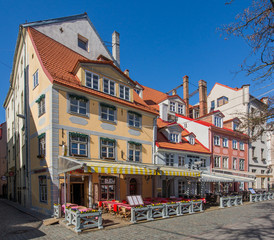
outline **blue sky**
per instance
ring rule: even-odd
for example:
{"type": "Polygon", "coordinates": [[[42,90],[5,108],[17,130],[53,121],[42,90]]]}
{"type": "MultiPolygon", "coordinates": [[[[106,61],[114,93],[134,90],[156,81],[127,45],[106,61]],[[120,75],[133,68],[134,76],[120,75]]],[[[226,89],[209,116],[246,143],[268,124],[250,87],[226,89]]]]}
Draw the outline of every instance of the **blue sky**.
{"type": "MultiPolygon", "coordinates": [[[[0,15],[2,31],[0,53],[1,90],[0,99],[0,123],[5,121],[5,114],[2,106],[9,88],[9,79],[12,67],[13,57],[19,26],[22,23],[79,14],[86,12],[104,41],[111,42],[111,35],[114,30],[120,32],[121,62],[121,70],[129,69],[131,78],[147,86],[166,92],[182,83],[182,77],[187,74],[190,78],[190,92],[195,90],[200,79],[207,81],[208,85],[208,93],[216,81],[233,87],[240,87],[244,84],[251,84],[250,90],[252,95],[261,97],[265,93],[274,88],[270,81],[262,83],[253,83],[251,77],[246,77],[244,73],[235,74],[239,69],[240,65],[251,50],[242,39],[237,38],[225,39],[217,29],[223,25],[232,22],[235,16],[250,4],[250,0],[236,0],[232,5],[225,5],[226,0],[166,1],[117,1],[105,0],[73,1],[69,0],[65,1],[28,1],[5,1],[1,0],[0,15]]],[[[197,95],[189,101],[193,104],[199,100],[197,95]]],[[[181,88],[177,93],[182,95],[183,90],[181,88]]]]}

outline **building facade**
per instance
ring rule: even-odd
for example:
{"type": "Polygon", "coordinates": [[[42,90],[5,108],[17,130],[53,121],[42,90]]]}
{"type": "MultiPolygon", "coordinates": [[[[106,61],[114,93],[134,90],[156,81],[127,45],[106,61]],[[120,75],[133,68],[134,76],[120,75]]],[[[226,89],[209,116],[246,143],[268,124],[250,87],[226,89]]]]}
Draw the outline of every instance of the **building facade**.
{"type": "Polygon", "coordinates": [[[7,133],[6,122],[0,124],[0,196],[5,197],[7,197],[7,181],[8,177],[7,166],[7,133]]]}

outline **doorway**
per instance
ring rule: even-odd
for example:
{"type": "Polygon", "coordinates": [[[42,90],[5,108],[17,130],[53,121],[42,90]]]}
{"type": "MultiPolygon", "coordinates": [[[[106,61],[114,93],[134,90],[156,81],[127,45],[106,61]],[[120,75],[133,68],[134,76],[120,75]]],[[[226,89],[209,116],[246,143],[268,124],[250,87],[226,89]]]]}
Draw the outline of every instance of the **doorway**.
{"type": "Polygon", "coordinates": [[[75,204],[82,205],[84,205],[84,184],[82,183],[75,183],[71,184],[71,202],[75,204]]]}
{"type": "Polygon", "coordinates": [[[174,190],[173,192],[174,186],[173,188],[174,184],[174,180],[172,179],[165,179],[167,180],[162,180],[162,194],[163,196],[161,197],[169,198],[169,197],[174,195],[174,190]]]}

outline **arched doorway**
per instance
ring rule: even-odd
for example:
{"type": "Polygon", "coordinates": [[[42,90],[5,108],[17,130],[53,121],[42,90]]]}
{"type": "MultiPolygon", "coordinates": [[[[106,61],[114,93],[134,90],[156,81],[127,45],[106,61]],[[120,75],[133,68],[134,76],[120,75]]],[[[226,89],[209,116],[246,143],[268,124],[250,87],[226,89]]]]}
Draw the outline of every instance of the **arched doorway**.
{"type": "Polygon", "coordinates": [[[133,179],[130,179],[129,190],[130,195],[137,195],[137,189],[138,191],[137,186],[137,180],[135,178],[131,178],[133,179]]]}

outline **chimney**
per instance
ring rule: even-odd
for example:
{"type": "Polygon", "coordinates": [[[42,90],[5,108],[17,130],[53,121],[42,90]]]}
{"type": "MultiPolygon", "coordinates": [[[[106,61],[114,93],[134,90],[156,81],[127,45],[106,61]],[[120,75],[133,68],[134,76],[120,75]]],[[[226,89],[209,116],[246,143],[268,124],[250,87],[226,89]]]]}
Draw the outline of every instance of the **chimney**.
{"type": "Polygon", "coordinates": [[[189,117],[189,78],[187,75],[183,77],[183,98],[186,104],[186,108],[185,113],[186,117],[189,117]]]}
{"type": "Polygon", "coordinates": [[[118,32],[114,31],[112,35],[112,54],[118,65],[120,66],[120,34],[118,32]]]}
{"type": "Polygon", "coordinates": [[[199,103],[200,113],[200,117],[205,116],[203,115],[207,114],[207,82],[203,80],[200,80],[199,83],[199,103]]]}
{"type": "Polygon", "coordinates": [[[129,70],[127,68],[124,72],[124,74],[128,76],[129,78],[129,70]]]}

